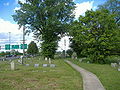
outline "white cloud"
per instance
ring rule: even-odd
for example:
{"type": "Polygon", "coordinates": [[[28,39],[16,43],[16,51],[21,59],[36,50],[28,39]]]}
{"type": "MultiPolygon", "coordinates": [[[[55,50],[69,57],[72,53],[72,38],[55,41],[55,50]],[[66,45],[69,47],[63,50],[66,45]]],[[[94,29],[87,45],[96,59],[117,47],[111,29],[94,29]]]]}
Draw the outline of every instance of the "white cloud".
{"type": "Polygon", "coordinates": [[[2,5],[6,6],[9,6],[9,2],[5,3],[2,5]]]}
{"type": "Polygon", "coordinates": [[[16,34],[17,33],[21,33],[21,30],[18,30],[19,26],[16,24],[12,24],[11,22],[7,21],[4,20],[0,18],[0,32],[5,32],[6,33],[10,32],[16,34]]]}
{"type": "Polygon", "coordinates": [[[78,3],[76,4],[75,15],[76,19],[77,18],[81,15],[85,15],[84,14],[87,10],[91,10],[93,7],[93,5],[94,1],[86,1],[88,2],[78,3]]]}
{"type": "MultiPolygon", "coordinates": [[[[19,31],[19,26],[17,24],[13,24],[10,22],[0,18],[0,42],[1,40],[0,45],[1,46],[4,48],[4,45],[9,43],[9,35],[10,37],[11,44],[20,44],[18,45],[22,44],[22,34],[23,36],[22,31],[22,27],[19,31]],[[11,32],[10,34],[8,33],[11,32]]],[[[25,36],[26,38],[26,42],[28,45],[31,41],[33,39],[31,33],[30,36],[25,36]]]]}
{"type": "Polygon", "coordinates": [[[15,11],[20,9],[20,7],[15,7],[14,9],[14,13],[15,11]]]}
{"type": "Polygon", "coordinates": [[[25,3],[27,1],[25,0],[15,0],[16,4],[18,4],[18,1],[23,2],[21,3],[25,3]]]}

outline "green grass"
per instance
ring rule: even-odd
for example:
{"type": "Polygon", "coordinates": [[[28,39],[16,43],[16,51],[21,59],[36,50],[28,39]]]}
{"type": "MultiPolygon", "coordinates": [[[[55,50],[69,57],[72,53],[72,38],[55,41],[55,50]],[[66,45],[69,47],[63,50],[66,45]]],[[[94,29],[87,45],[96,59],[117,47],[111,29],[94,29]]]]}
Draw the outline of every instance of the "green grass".
{"type": "Polygon", "coordinates": [[[77,72],[73,69],[67,64],[62,60],[56,59],[58,60],[53,60],[52,63],[53,63],[57,66],[55,68],[47,67],[42,67],[42,64],[47,64],[48,62],[41,59],[40,60],[37,58],[35,58],[31,60],[25,60],[26,65],[27,64],[30,64],[30,66],[21,65],[15,60],[16,65],[16,69],[15,71],[11,71],[10,68],[10,61],[0,61],[0,90],[83,90],[82,85],[82,79],[80,75],[81,74],[77,72]],[[38,63],[41,65],[38,67],[34,67],[34,63],[35,64],[38,63]]]}
{"type": "Polygon", "coordinates": [[[82,67],[91,72],[95,74],[96,74],[96,75],[100,80],[106,89],[107,90],[120,90],[120,72],[116,70],[118,69],[116,68],[114,68],[109,65],[105,64],[104,65],[98,64],[93,64],[81,63],[77,60],[70,60],[73,62],[81,67],[82,67]]]}

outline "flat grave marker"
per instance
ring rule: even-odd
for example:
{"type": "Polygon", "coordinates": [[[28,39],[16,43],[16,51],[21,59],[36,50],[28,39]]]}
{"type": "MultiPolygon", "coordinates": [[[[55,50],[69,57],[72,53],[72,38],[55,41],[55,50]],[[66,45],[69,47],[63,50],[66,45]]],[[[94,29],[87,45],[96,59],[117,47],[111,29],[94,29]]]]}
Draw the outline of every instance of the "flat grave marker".
{"type": "Polygon", "coordinates": [[[57,66],[54,64],[50,64],[50,67],[54,67],[53,68],[57,66]]]}
{"type": "Polygon", "coordinates": [[[48,65],[47,64],[43,64],[43,67],[47,67],[48,65]]]}
{"type": "Polygon", "coordinates": [[[34,64],[34,67],[39,67],[39,64],[34,64]]]}

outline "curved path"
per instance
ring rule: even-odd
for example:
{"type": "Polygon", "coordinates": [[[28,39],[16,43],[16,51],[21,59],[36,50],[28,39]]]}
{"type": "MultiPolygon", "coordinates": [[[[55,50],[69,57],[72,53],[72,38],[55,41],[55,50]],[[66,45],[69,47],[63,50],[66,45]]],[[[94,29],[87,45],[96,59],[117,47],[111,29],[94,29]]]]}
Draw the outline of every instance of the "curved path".
{"type": "Polygon", "coordinates": [[[65,60],[65,62],[66,62],[70,65],[76,70],[81,73],[81,74],[83,78],[83,86],[84,90],[105,90],[103,86],[97,77],[97,76],[90,72],[82,68],[77,65],[72,63],[72,62],[65,60]]]}

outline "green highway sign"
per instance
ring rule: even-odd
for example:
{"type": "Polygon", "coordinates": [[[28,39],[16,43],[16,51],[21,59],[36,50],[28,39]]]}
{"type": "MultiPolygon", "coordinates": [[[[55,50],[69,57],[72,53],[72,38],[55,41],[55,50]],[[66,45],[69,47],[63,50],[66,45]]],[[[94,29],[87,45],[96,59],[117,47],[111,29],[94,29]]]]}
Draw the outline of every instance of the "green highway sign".
{"type": "Polygon", "coordinates": [[[26,44],[22,45],[24,44],[18,45],[14,45],[6,44],[5,46],[5,50],[16,49],[24,49],[22,48],[27,49],[28,45],[26,44]]]}
{"type": "Polygon", "coordinates": [[[10,44],[6,44],[5,46],[5,50],[10,50],[10,44]]]}
{"type": "Polygon", "coordinates": [[[19,45],[12,45],[12,49],[19,49],[19,45]]]}
{"type": "Polygon", "coordinates": [[[27,49],[27,44],[23,44],[25,45],[21,44],[20,47],[20,49],[24,49],[22,48],[27,49]]]}

